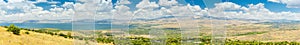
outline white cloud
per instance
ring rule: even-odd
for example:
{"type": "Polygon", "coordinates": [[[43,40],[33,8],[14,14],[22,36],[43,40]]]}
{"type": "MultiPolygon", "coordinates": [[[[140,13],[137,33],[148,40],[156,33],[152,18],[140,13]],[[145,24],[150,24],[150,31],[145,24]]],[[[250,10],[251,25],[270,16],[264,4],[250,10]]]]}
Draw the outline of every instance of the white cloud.
{"type": "Polygon", "coordinates": [[[0,1],[0,4],[4,4],[5,2],[4,1],[0,1]]]}
{"type": "Polygon", "coordinates": [[[216,6],[215,9],[222,10],[235,10],[241,8],[241,6],[233,3],[231,2],[226,2],[222,3],[218,3],[214,5],[216,6]]]}
{"type": "Polygon", "coordinates": [[[12,3],[0,3],[0,10],[1,14],[0,16],[0,20],[2,20],[2,22],[8,22],[21,23],[25,21],[32,20],[62,20],[67,19],[67,20],[69,19],[70,20],[72,16],[70,16],[74,14],[74,11],[72,10],[65,10],[61,8],[52,8],[51,11],[45,10],[44,11],[42,7],[35,6],[34,3],[36,2],[19,1],[21,2],[16,1],[12,3]],[[19,11],[20,12],[14,13],[15,11],[19,11]],[[9,14],[6,12],[10,12],[9,14]],[[14,10],[12,11],[9,10],[14,10]]]}
{"type": "Polygon", "coordinates": [[[201,7],[197,5],[193,6],[192,6],[189,4],[187,5],[191,11],[201,11],[201,7]]]}
{"type": "MultiPolygon", "coordinates": [[[[248,19],[257,19],[261,20],[274,19],[283,19],[296,20],[300,20],[300,18],[299,13],[287,12],[272,12],[265,8],[263,3],[255,4],[250,4],[246,7],[241,6],[237,4],[229,2],[217,3],[215,4],[216,8],[206,9],[201,9],[200,6],[196,6],[198,5],[193,6],[189,4],[185,5],[180,5],[175,1],[174,3],[174,0],[170,1],[164,0],[165,3],[159,2],[160,3],[151,2],[148,0],[144,0],[137,4],[136,6],[137,10],[132,11],[127,5],[123,5],[127,3],[122,3],[117,5],[114,7],[112,7],[111,0],[105,1],[106,0],[93,1],[85,0],[81,0],[81,2],[92,2],[90,3],[77,3],[73,4],[72,2],[67,2],[61,6],[63,6],[63,8],[58,7],[50,9],[50,11],[45,10],[44,11],[42,7],[38,7],[36,6],[32,3],[26,2],[6,3],[0,3],[0,20],[11,21],[15,21],[20,22],[30,20],[55,20],[76,19],[80,20],[83,19],[94,19],[98,20],[105,19],[110,19],[113,15],[115,19],[124,19],[129,20],[134,14],[134,18],[155,18],[160,17],[165,15],[184,16],[189,16],[202,15],[209,14],[210,16],[221,17],[235,18],[248,19]],[[12,14],[7,14],[7,10],[9,9],[20,9],[24,11],[24,13],[18,13],[12,14]],[[90,17],[95,17],[96,18],[92,18],[90,17]],[[2,15],[6,14],[8,15],[2,15]]],[[[3,22],[5,21],[0,21],[3,22]]]]}
{"type": "Polygon", "coordinates": [[[159,5],[162,6],[170,6],[178,4],[179,3],[175,0],[169,0],[171,1],[167,0],[159,0],[159,5]]]}
{"type": "Polygon", "coordinates": [[[300,2],[299,4],[300,0],[269,0],[267,1],[273,2],[285,4],[288,5],[285,7],[292,8],[300,8],[300,2]]]}
{"type": "Polygon", "coordinates": [[[58,8],[57,7],[49,9],[50,11],[55,12],[61,12],[65,10],[62,8],[58,8]]]}
{"type": "Polygon", "coordinates": [[[266,20],[278,20],[282,19],[293,20],[300,20],[300,18],[298,18],[299,13],[287,12],[272,12],[268,10],[268,9],[263,6],[265,5],[261,3],[257,4],[249,4],[248,7],[242,7],[236,4],[228,2],[223,2],[225,3],[220,3],[216,4],[216,7],[212,9],[209,9],[208,12],[210,16],[221,17],[233,18],[248,19],[266,20]],[[230,9],[220,10],[215,10],[218,9],[225,9],[223,8],[228,8],[230,9]],[[232,11],[227,11],[229,10],[234,10],[232,11]],[[233,6],[234,5],[236,6],[233,6]]]}
{"type": "Polygon", "coordinates": [[[149,0],[144,0],[140,2],[136,5],[137,8],[142,9],[147,9],[145,8],[149,9],[158,8],[160,6],[154,2],[150,2],[149,0]]]}
{"type": "Polygon", "coordinates": [[[131,2],[127,0],[121,0],[117,3],[120,4],[131,4],[131,2]]]}
{"type": "Polygon", "coordinates": [[[22,2],[26,0],[8,0],[8,3],[11,3],[22,2]]]}
{"type": "Polygon", "coordinates": [[[282,1],[280,0],[269,0],[267,1],[279,3],[282,1]]]}
{"type": "Polygon", "coordinates": [[[62,6],[65,8],[73,8],[73,2],[65,2],[62,6]]]}
{"type": "Polygon", "coordinates": [[[130,10],[130,8],[124,5],[120,5],[115,7],[116,9],[117,10],[125,12],[130,10]]]}
{"type": "Polygon", "coordinates": [[[5,15],[6,13],[6,11],[0,10],[0,15],[5,15]]]}
{"type": "Polygon", "coordinates": [[[47,2],[47,0],[35,0],[38,2],[47,2]]]}

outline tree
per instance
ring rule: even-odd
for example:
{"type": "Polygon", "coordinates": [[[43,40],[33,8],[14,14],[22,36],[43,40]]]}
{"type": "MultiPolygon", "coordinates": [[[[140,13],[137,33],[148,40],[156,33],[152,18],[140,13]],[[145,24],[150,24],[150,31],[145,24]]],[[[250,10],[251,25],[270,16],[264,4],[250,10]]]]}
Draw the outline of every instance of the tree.
{"type": "Polygon", "coordinates": [[[8,31],[13,32],[13,34],[18,35],[20,35],[20,29],[13,24],[11,24],[8,28],[7,32],[8,31]]]}

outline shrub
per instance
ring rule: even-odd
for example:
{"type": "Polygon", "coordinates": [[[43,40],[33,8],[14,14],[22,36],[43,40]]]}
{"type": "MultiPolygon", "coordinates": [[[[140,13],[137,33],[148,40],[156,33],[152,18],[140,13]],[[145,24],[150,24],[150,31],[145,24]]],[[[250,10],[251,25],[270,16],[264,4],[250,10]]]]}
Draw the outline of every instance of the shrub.
{"type": "Polygon", "coordinates": [[[170,37],[172,38],[167,38],[167,39],[166,41],[167,45],[180,45],[181,43],[180,44],[181,38],[179,37],[170,37]]]}
{"type": "Polygon", "coordinates": [[[56,33],[54,33],[54,35],[59,35],[56,33]]]}
{"type": "Polygon", "coordinates": [[[150,45],[150,43],[151,43],[149,38],[139,37],[131,37],[130,40],[131,38],[130,42],[134,45],[150,45]]]}
{"type": "Polygon", "coordinates": [[[114,36],[110,33],[105,33],[106,36],[114,36]]]}
{"type": "Polygon", "coordinates": [[[35,30],[35,32],[42,33],[44,33],[44,31],[40,30],[35,30]]]}
{"type": "Polygon", "coordinates": [[[60,33],[59,36],[61,36],[65,38],[68,38],[68,36],[62,33],[60,33]]]}
{"type": "Polygon", "coordinates": [[[20,29],[13,24],[11,24],[8,28],[7,32],[8,31],[13,32],[13,34],[18,35],[20,35],[20,29]]]}
{"type": "Polygon", "coordinates": [[[52,32],[47,32],[47,34],[54,35],[54,33],[52,32]]]}
{"type": "Polygon", "coordinates": [[[112,38],[102,37],[103,38],[98,38],[96,39],[98,43],[99,42],[106,43],[110,43],[114,41],[112,38]]]}
{"type": "Polygon", "coordinates": [[[67,35],[69,38],[73,38],[72,35],[72,33],[68,32],[67,35]]]}
{"type": "Polygon", "coordinates": [[[25,34],[31,34],[29,32],[25,32],[25,34]]]}
{"type": "Polygon", "coordinates": [[[3,26],[4,28],[8,28],[8,26],[3,26]]]}

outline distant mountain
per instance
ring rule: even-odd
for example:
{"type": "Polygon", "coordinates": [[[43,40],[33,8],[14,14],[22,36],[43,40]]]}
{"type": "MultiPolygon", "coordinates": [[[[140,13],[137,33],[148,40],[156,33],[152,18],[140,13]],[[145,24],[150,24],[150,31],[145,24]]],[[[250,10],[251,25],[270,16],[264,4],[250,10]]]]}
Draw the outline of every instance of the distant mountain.
{"type": "Polygon", "coordinates": [[[40,21],[38,20],[28,20],[26,21],[22,22],[24,23],[38,23],[40,21]]]}
{"type": "Polygon", "coordinates": [[[285,19],[281,19],[279,20],[272,20],[259,23],[262,24],[300,24],[300,21],[298,20],[289,20],[285,19]]]}
{"type": "Polygon", "coordinates": [[[261,20],[252,19],[248,19],[236,18],[231,18],[221,17],[217,17],[206,15],[200,16],[203,18],[210,19],[223,20],[235,20],[248,21],[259,21],[261,20]]]}
{"type": "Polygon", "coordinates": [[[72,20],[65,19],[61,19],[59,20],[26,20],[20,23],[68,23],[72,20]]]}
{"type": "Polygon", "coordinates": [[[101,20],[96,20],[95,23],[100,24],[107,24],[112,22],[114,20],[112,19],[105,19],[101,20]]]}
{"type": "MultiPolygon", "coordinates": [[[[290,24],[296,24],[300,23],[300,21],[294,20],[288,20],[284,19],[276,20],[264,20],[252,19],[236,18],[219,17],[218,17],[206,15],[199,15],[199,17],[197,18],[193,18],[199,20],[203,19],[207,19],[220,20],[233,20],[248,21],[252,21],[256,23],[271,24],[285,24],[283,23],[290,24]]],[[[31,20],[21,21],[21,23],[73,23],[71,22],[75,23],[73,22],[78,23],[96,23],[107,24],[112,22],[113,21],[121,21],[117,19],[104,19],[100,20],[94,19],[96,20],[92,19],[85,19],[73,21],[69,19],[63,19],[61,20],[31,20]]],[[[155,18],[138,18],[131,20],[133,21],[137,20],[142,21],[150,21],[163,19],[174,18],[180,18],[185,16],[179,16],[181,17],[177,16],[167,15],[165,16],[163,16],[155,18]]]]}
{"type": "Polygon", "coordinates": [[[155,18],[149,18],[151,19],[147,18],[149,19],[143,18],[139,18],[133,20],[138,20],[149,21],[162,19],[173,18],[175,18],[175,16],[168,15],[164,16],[155,18]]]}
{"type": "Polygon", "coordinates": [[[271,20],[272,19],[268,20],[264,20],[250,19],[236,18],[231,18],[221,17],[217,17],[205,15],[201,16],[203,18],[210,19],[223,20],[235,20],[248,21],[257,21],[258,23],[256,24],[300,24],[300,20],[289,20],[285,19],[271,20]]]}

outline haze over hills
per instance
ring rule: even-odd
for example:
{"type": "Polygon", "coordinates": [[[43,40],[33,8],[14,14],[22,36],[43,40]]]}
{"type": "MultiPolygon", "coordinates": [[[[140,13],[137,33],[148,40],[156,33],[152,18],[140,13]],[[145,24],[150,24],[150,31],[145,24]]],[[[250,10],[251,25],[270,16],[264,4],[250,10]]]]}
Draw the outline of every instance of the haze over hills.
{"type": "MultiPolygon", "coordinates": [[[[108,24],[112,22],[113,21],[117,21],[120,19],[89,19],[75,20],[73,21],[69,19],[62,19],[58,20],[18,20],[6,21],[2,20],[4,21],[0,21],[0,23],[70,23],[74,22],[79,23],[93,23],[93,22],[97,24],[97,23],[102,24],[108,24]]],[[[272,19],[266,20],[252,19],[236,18],[219,17],[218,17],[207,15],[198,15],[196,16],[191,17],[189,18],[194,18],[196,20],[206,20],[204,19],[211,20],[233,20],[242,21],[246,21],[254,23],[287,23],[292,24],[300,22],[299,20],[295,20],[279,19],[272,19]]],[[[149,21],[158,20],[172,18],[176,18],[187,17],[185,16],[179,16],[165,15],[167,16],[163,16],[155,18],[131,18],[126,20],[137,21],[149,21]]]]}

